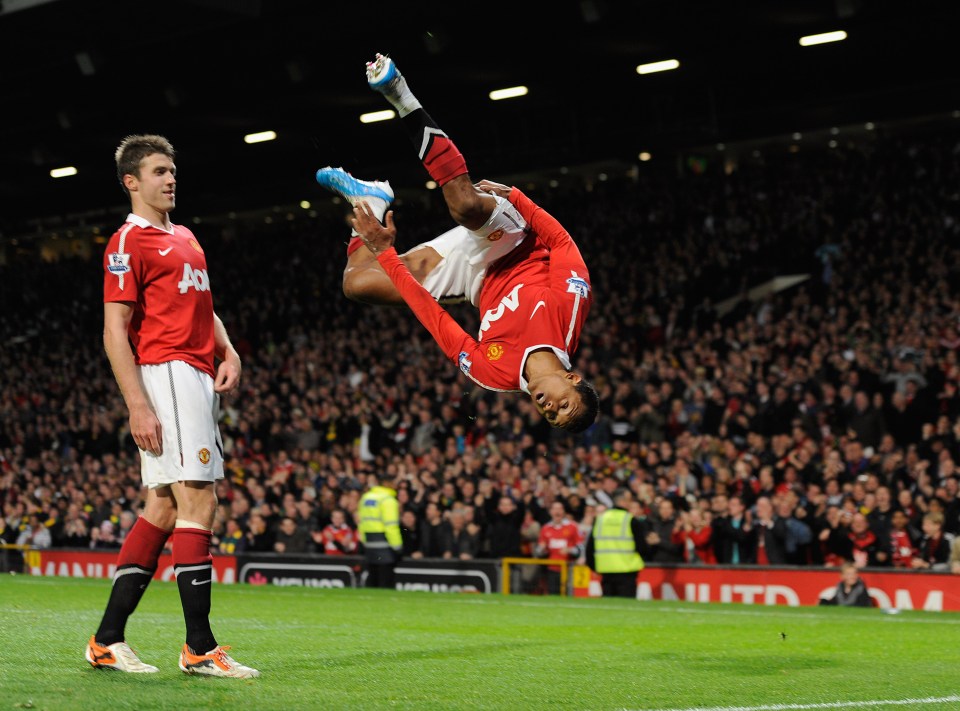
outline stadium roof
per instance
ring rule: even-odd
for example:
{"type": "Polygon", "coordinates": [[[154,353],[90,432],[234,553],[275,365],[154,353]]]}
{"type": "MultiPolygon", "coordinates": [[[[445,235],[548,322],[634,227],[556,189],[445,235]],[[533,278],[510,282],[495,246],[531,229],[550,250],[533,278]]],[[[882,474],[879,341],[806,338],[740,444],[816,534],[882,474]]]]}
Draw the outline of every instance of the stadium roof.
{"type": "Polygon", "coordinates": [[[165,3],[50,0],[0,0],[0,205],[0,232],[9,236],[36,226],[35,218],[116,208],[126,203],[113,174],[112,150],[127,133],[162,132],[177,146],[182,193],[179,211],[249,208],[316,198],[313,170],[327,164],[342,165],[359,175],[421,186],[424,176],[397,121],[361,125],[359,115],[388,106],[365,86],[363,67],[376,51],[391,53],[437,121],[461,144],[475,178],[598,160],[636,161],[639,151],[711,143],[926,114],[949,115],[960,107],[960,62],[955,61],[955,33],[960,24],[960,4],[952,0],[739,0],[560,0],[505,3],[413,2],[328,3],[317,0],[169,0],[165,3]],[[839,43],[800,47],[801,35],[844,29],[849,38],[839,43]],[[530,90],[523,98],[491,103],[489,91],[521,84],[530,90]],[[637,64],[674,58],[679,70],[638,75],[637,64]],[[275,130],[276,141],[246,145],[245,133],[275,130]],[[76,176],[54,180],[50,169],[75,165],[76,176]]]}

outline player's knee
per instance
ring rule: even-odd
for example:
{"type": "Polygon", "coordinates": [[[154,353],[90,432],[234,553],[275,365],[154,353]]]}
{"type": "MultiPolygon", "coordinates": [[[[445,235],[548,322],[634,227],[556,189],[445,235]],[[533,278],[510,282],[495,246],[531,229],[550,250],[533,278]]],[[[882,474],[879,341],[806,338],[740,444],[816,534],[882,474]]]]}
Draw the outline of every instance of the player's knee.
{"type": "Polygon", "coordinates": [[[363,279],[358,277],[359,275],[349,273],[344,275],[343,282],[343,292],[345,297],[353,301],[362,302],[365,291],[363,279]]]}
{"type": "Polygon", "coordinates": [[[485,223],[491,214],[494,203],[490,196],[485,196],[467,182],[467,189],[458,189],[445,192],[445,199],[447,203],[449,212],[454,221],[468,229],[476,229],[485,223]]]}
{"type": "Polygon", "coordinates": [[[468,229],[477,229],[485,223],[489,216],[489,212],[484,209],[480,202],[468,206],[449,209],[451,216],[456,223],[468,229]]]}

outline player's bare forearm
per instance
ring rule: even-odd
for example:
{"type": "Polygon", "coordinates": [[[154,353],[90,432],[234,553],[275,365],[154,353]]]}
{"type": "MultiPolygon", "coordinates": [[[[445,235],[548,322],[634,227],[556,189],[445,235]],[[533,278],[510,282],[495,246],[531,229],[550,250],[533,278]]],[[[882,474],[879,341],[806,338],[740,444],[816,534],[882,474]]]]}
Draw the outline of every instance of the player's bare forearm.
{"type": "Polygon", "coordinates": [[[235,389],[239,383],[242,369],[240,358],[230,340],[225,327],[220,318],[214,313],[214,329],[215,355],[222,361],[218,367],[215,380],[215,390],[219,393],[227,393],[235,389]]]}
{"type": "Polygon", "coordinates": [[[354,216],[352,220],[352,226],[368,249],[375,255],[379,255],[393,246],[396,238],[396,230],[393,219],[393,211],[388,211],[385,216],[385,225],[382,225],[364,201],[359,201],[354,208],[354,216]]]}
{"type": "Polygon", "coordinates": [[[159,455],[162,451],[162,427],[143,389],[131,347],[128,338],[128,326],[132,316],[133,309],[129,304],[120,302],[109,302],[104,304],[104,347],[113,372],[129,412],[130,434],[140,449],[159,455]]]}

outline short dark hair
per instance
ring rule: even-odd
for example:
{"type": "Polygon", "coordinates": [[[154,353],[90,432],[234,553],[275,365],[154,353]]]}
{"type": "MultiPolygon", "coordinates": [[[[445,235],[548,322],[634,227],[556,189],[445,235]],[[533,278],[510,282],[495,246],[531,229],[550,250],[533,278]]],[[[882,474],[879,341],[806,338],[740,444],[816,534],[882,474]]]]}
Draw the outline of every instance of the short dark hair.
{"type": "Polygon", "coordinates": [[[140,162],[149,155],[157,153],[162,154],[173,160],[175,156],[175,151],[169,140],[159,135],[146,134],[144,135],[131,135],[124,138],[115,152],[115,160],[117,168],[117,176],[125,193],[129,196],[129,192],[123,184],[123,175],[130,174],[139,177],[140,162]]]}
{"type": "Polygon", "coordinates": [[[580,413],[567,424],[565,430],[575,433],[581,433],[585,431],[594,424],[599,412],[599,396],[595,387],[585,379],[581,379],[575,386],[575,390],[579,393],[582,405],[580,413]]]}

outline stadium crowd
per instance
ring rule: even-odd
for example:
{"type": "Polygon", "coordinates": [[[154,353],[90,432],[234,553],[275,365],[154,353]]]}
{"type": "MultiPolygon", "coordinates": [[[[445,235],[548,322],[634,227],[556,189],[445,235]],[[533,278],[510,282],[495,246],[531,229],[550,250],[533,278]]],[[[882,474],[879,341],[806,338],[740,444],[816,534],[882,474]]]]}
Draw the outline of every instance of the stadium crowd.
{"type": "MultiPolygon", "coordinates": [[[[573,364],[599,387],[602,415],[590,431],[574,436],[548,427],[526,397],[481,391],[451,365],[406,309],[362,306],[344,299],[340,286],[343,262],[326,258],[322,246],[346,240],[341,214],[194,227],[210,258],[213,300],[245,363],[240,392],[223,401],[222,420],[227,476],[218,486],[217,551],[356,552],[355,512],[368,472],[398,475],[406,556],[455,558],[548,555],[560,527],[575,557],[596,515],[620,486],[634,493],[635,513],[646,520],[656,562],[878,566],[959,571],[960,495],[960,133],[945,132],[875,135],[841,147],[770,153],[726,173],[721,159],[677,172],[674,165],[643,164],[634,176],[548,187],[521,186],[570,228],[590,268],[596,300],[573,364]],[[746,290],[780,275],[809,274],[807,281],[752,301],[746,290]],[[717,306],[733,295],[739,299],[729,310],[717,306]]],[[[122,400],[102,349],[101,255],[86,259],[13,259],[0,269],[0,373],[0,539],[40,547],[118,548],[141,507],[140,468],[122,400]]],[[[414,244],[450,227],[438,193],[397,203],[395,216],[405,243],[414,244]]],[[[453,308],[469,333],[478,329],[474,313],[453,308]]]]}

